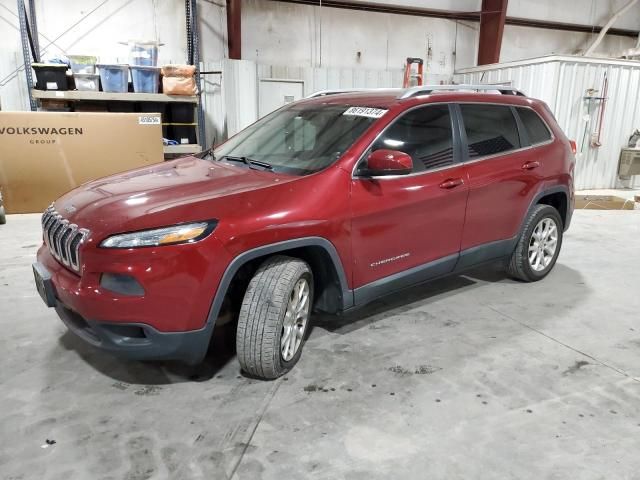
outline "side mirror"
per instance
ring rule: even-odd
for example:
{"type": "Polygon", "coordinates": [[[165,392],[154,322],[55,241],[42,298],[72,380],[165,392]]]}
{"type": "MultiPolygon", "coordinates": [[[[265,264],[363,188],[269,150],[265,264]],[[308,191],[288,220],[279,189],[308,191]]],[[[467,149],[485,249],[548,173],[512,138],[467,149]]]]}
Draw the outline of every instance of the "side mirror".
{"type": "Polygon", "coordinates": [[[368,176],[401,175],[405,175],[411,173],[413,169],[413,162],[411,156],[406,153],[399,151],[385,149],[381,149],[373,152],[368,156],[365,168],[361,169],[362,174],[368,176]]]}

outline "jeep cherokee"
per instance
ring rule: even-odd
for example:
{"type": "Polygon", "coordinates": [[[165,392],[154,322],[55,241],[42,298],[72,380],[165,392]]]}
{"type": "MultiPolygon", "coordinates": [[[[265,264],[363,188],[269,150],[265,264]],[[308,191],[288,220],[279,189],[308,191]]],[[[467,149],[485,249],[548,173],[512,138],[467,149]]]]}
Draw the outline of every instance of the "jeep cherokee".
{"type": "Polygon", "coordinates": [[[54,308],[71,331],[98,348],[134,359],[178,359],[193,365],[203,360],[221,310],[237,308],[236,352],[242,369],[255,377],[274,379],[292,368],[299,359],[313,310],[341,313],[403,288],[489,262],[503,261],[510,276],[529,282],[544,278],[554,266],[573,212],[573,177],[575,145],[566,138],[546,105],[509,87],[485,86],[420,87],[401,89],[321,93],[274,111],[204,155],[179,159],[89,182],[57,199],[42,215],[43,241],[33,268],[37,287],[46,304],[54,308]]]}

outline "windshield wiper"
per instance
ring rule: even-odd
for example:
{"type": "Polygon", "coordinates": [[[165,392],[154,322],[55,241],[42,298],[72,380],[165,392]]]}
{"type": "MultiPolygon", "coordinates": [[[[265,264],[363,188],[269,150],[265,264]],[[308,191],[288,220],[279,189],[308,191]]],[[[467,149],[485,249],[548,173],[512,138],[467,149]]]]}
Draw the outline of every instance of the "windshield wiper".
{"type": "Polygon", "coordinates": [[[260,169],[273,170],[273,166],[269,163],[253,159],[249,157],[245,156],[236,156],[226,155],[219,158],[218,160],[224,160],[240,162],[244,163],[250,168],[255,169],[254,166],[260,167],[260,169]]]}
{"type": "Polygon", "coordinates": [[[205,150],[195,154],[193,156],[200,159],[204,159],[209,155],[211,155],[212,158],[213,156],[212,150],[213,149],[209,148],[205,150]]]}

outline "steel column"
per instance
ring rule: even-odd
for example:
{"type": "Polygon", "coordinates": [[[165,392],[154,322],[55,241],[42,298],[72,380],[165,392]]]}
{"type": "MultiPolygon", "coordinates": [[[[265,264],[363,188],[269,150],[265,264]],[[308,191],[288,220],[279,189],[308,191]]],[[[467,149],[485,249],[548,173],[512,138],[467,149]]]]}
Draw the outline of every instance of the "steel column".
{"type": "Polygon", "coordinates": [[[481,65],[490,64],[499,62],[502,39],[506,17],[507,5],[508,0],[483,0],[480,21],[480,30],[477,65],[481,65]]]}
{"type": "Polygon", "coordinates": [[[36,11],[35,4],[35,0],[29,0],[29,16],[33,43],[36,54],[35,60],[39,62],[40,60],[40,54],[39,37],[38,33],[36,11]]]}
{"type": "Polygon", "coordinates": [[[227,29],[228,53],[229,59],[241,59],[242,54],[241,49],[241,0],[226,0],[227,12],[227,29]]]}
{"type": "MultiPolygon", "coordinates": [[[[29,29],[24,0],[17,0],[17,6],[18,12],[22,47],[24,64],[30,107],[32,111],[37,111],[37,102],[32,95],[32,90],[34,86],[33,78],[31,54],[31,48],[29,38],[31,32],[29,29]]],[[[34,17],[32,21],[36,21],[34,17]]]]}
{"type": "Polygon", "coordinates": [[[207,148],[204,110],[202,102],[202,86],[200,58],[200,47],[199,26],[198,19],[197,0],[189,0],[190,4],[189,9],[191,29],[191,38],[190,40],[192,48],[193,65],[196,67],[195,78],[197,86],[198,103],[197,107],[198,133],[198,141],[203,150],[207,148]]]}

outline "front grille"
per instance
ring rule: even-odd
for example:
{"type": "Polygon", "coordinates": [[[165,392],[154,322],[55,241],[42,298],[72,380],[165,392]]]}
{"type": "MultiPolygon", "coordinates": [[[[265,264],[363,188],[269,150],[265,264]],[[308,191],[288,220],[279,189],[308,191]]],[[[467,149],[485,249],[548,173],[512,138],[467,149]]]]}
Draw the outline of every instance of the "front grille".
{"type": "Polygon", "coordinates": [[[42,216],[43,238],[53,257],[66,266],[78,272],[80,271],[80,258],[79,251],[81,246],[88,235],[89,231],[71,223],[57,212],[52,205],[44,212],[42,216]]]}

